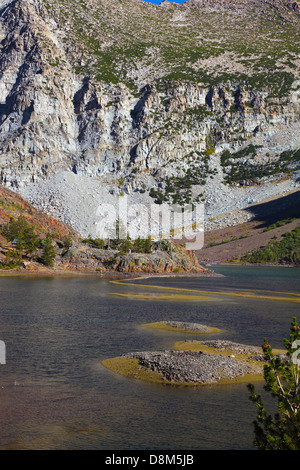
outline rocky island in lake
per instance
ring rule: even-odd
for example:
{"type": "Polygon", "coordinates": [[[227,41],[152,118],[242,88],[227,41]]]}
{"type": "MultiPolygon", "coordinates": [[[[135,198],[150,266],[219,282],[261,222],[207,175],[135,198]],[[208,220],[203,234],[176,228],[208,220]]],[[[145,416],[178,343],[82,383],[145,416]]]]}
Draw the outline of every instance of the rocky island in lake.
{"type": "MultiPolygon", "coordinates": [[[[127,353],[115,358],[105,360],[101,363],[109,369],[115,372],[128,377],[158,383],[180,385],[197,385],[220,384],[258,380],[262,379],[264,359],[261,348],[256,346],[246,345],[225,340],[210,340],[201,342],[194,340],[190,341],[177,341],[172,350],[160,351],[144,351],[127,353]]],[[[185,325],[185,331],[191,330],[195,331],[197,324],[185,325]]],[[[183,331],[181,322],[173,322],[181,326],[179,331],[183,331]]],[[[198,332],[204,333],[202,326],[200,325],[198,332]]],[[[161,322],[167,324],[172,322],[161,322]]],[[[281,353],[278,349],[277,354],[281,353]]]]}
{"type": "Polygon", "coordinates": [[[144,327],[174,331],[195,334],[206,334],[216,333],[221,331],[220,329],[204,325],[197,323],[184,322],[176,321],[160,321],[162,322],[157,322],[145,324],[141,325],[144,327]]]}

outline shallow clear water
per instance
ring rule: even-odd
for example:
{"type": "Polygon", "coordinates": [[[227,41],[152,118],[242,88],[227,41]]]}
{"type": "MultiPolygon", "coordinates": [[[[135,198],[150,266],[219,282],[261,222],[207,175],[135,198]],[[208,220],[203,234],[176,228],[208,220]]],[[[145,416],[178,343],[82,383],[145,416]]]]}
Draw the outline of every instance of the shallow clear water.
{"type": "MultiPolygon", "coordinates": [[[[299,293],[300,270],[296,268],[221,266],[212,268],[226,276],[215,278],[160,278],[138,279],[135,286],[129,283],[115,284],[99,277],[38,278],[24,277],[0,277],[0,339],[6,343],[6,364],[0,365],[1,387],[0,411],[1,415],[0,449],[69,449],[144,450],[253,449],[253,433],[252,422],[256,414],[245,384],[221,386],[190,387],[162,386],[128,379],[103,368],[101,361],[130,351],[168,349],[176,340],[187,338],[183,334],[142,328],[140,324],[164,320],[173,320],[197,322],[220,328],[223,332],[211,336],[260,346],[266,336],[273,347],[283,347],[282,339],[288,336],[292,317],[298,315],[300,304],[286,300],[252,299],[216,294],[253,290],[257,293],[280,297],[284,293],[299,293]],[[159,295],[174,292],[155,289],[159,286],[211,291],[204,300],[159,300],[159,295]],[[148,294],[145,298],[137,299],[135,294],[148,294]],[[127,294],[124,298],[112,294],[127,294]],[[147,298],[151,293],[157,298],[147,298]]],[[[263,383],[255,385],[261,392],[263,383]]]]}

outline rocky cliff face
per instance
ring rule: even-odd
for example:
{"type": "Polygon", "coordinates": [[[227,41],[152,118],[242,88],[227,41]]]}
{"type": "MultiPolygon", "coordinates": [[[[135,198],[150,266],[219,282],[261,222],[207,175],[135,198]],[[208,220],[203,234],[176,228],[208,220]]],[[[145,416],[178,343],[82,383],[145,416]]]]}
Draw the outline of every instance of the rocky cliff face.
{"type": "Polygon", "coordinates": [[[62,51],[55,46],[55,41],[45,23],[36,10],[34,2],[11,2],[2,8],[1,15],[1,35],[2,39],[1,58],[1,167],[1,182],[12,187],[17,187],[46,177],[58,168],[66,165],[76,153],[76,122],[74,118],[74,107],[72,101],[74,94],[74,78],[66,71],[62,74],[57,75],[54,65],[56,58],[61,57],[62,51]]]}
{"type": "MultiPolygon", "coordinates": [[[[44,182],[63,171],[72,172],[79,182],[90,176],[109,192],[134,194],[149,201],[149,190],[154,187],[172,203],[172,194],[182,193],[181,201],[210,201],[237,162],[235,151],[252,147],[255,151],[244,153],[241,162],[251,168],[259,166],[272,169],[273,162],[280,162],[280,166],[268,173],[232,179],[234,186],[243,180],[266,184],[266,191],[259,190],[261,200],[276,188],[276,194],[297,187],[297,158],[293,155],[300,148],[299,59],[296,46],[299,29],[299,2],[255,1],[232,2],[189,0],[182,5],[165,2],[156,6],[137,0],[68,2],[48,0],[0,0],[0,183],[19,191],[32,202],[58,215],[68,222],[68,213],[77,210],[75,206],[64,207],[65,199],[56,198],[56,207],[50,202],[44,182]],[[233,158],[223,165],[220,156],[226,148],[233,158]],[[282,152],[289,152],[288,165],[282,165],[282,152]],[[175,178],[175,186],[170,192],[169,178],[175,178]]],[[[214,213],[223,212],[221,192],[214,202],[214,213]]],[[[234,194],[234,204],[241,199],[240,193],[227,188],[225,192],[234,194]]],[[[96,194],[98,203],[106,197],[101,188],[96,194]]],[[[60,186],[56,186],[57,194],[65,190],[60,186]]],[[[74,199],[78,192],[74,184],[74,199]]]]}
{"type": "Polygon", "coordinates": [[[56,267],[60,270],[83,271],[95,271],[104,273],[109,272],[132,273],[209,273],[209,271],[201,266],[194,253],[187,251],[178,245],[174,245],[173,250],[166,251],[154,246],[151,254],[132,253],[126,254],[122,254],[117,250],[102,250],[90,247],[81,243],[82,244],[74,244],[67,254],[62,257],[57,259],[56,267]]]}

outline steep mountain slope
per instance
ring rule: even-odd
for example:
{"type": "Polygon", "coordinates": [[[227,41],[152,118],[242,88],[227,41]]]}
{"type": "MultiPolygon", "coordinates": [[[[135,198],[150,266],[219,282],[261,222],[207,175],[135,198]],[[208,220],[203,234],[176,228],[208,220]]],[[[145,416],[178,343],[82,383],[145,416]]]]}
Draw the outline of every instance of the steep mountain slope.
{"type": "Polygon", "coordinates": [[[57,254],[60,255],[63,251],[64,240],[68,239],[70,243],[78,243],[81,236],[68,225],[40,211],[31,205],[19,195],[7,188],[0,185],[0,270],[6,268],[19,268],[21,266],[33,269],[37,269],[41,268],[42,264],[35,261],[37,257],[37,253],[42,251],[37,249],[38,245],[38,240],[44,240],[49,233],[57,249],[57,254]],[[21,245],[25,240],[20,241],[20,246],[16,247],[16,241],[6,235],[5,228],[9,226],[10,221],[20,221],[23,219],[21,223],[25,228],[31,227],[36,235],[32,237],[32,232],[26,234],[28,238],[29,243],[35,242],[37,246],[31,252],[21,245]],[[24,256],[19,256],[22,251],[24,256]]]}
{"type": "Polygon", "coordinates": [[[35,226],[40,236],[44,236],[48,232],[52,235],[57,237],[57,239],[62,239],[68,235],[70,235],[73,241],[79,241],[80,235],[69,226],[40,211],[32,206],[19,195],[4,186],[0,186],[0,227],[5,226],[11,218],[17,219],[21,216],[25,217],[28,223],[35,226]]]}
{"type": "Polygon", "coordinates": [[[84,235],[95,235],[97,205],[115,195],[129,194],[129,202],[205,202],[207,228],[215,228],[212,218],[228,212],[227,225],[238,222],[231,217],[231,212],[267,198],[287,193],[299,187],[297,170],[300,144],[299,97],[300,93],[299,62],[300,10],[298,1],[265,0],[188,0],[182,5],[166,2],[158,6],[137,0],[71,0],[67,2],[60,0],[0,0],[0,182],[16,190],[33,203],[74,226],[84,235]]]}

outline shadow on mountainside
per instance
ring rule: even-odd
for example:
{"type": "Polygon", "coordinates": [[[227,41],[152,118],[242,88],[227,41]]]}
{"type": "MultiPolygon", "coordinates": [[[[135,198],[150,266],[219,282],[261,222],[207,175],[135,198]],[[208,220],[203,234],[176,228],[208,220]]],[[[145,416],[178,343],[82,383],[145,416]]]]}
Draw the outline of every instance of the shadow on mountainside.
{"type": "Polygon", "coordinates": [[[253,214],[253,219],[251,220],[262,221],[261,225],[255,227],[258,228],[262,228],[267,226],[278,221],[278,220],[285,219],[291,217],[300,217],[300,191],[296,191],[286,196],[283,196],[274,200],[254,205],[244,209],[245,211],[253,214]]]}
{"type": "Polygon", "coordinates": [[[266,246],[272,239],[276,239],[280,240],[284,233],[295,229],[300,223],[300,191],[296,191],[291,194],[245,208],[244,210],[252,215],[251,220],[237,225],[205,232],[204,248],[196,252],[199,261],[202,265],[227,261],[237,261],[248,252],[266,246]],[[285,223],[270,227],[280,221],[285,223]]]}

